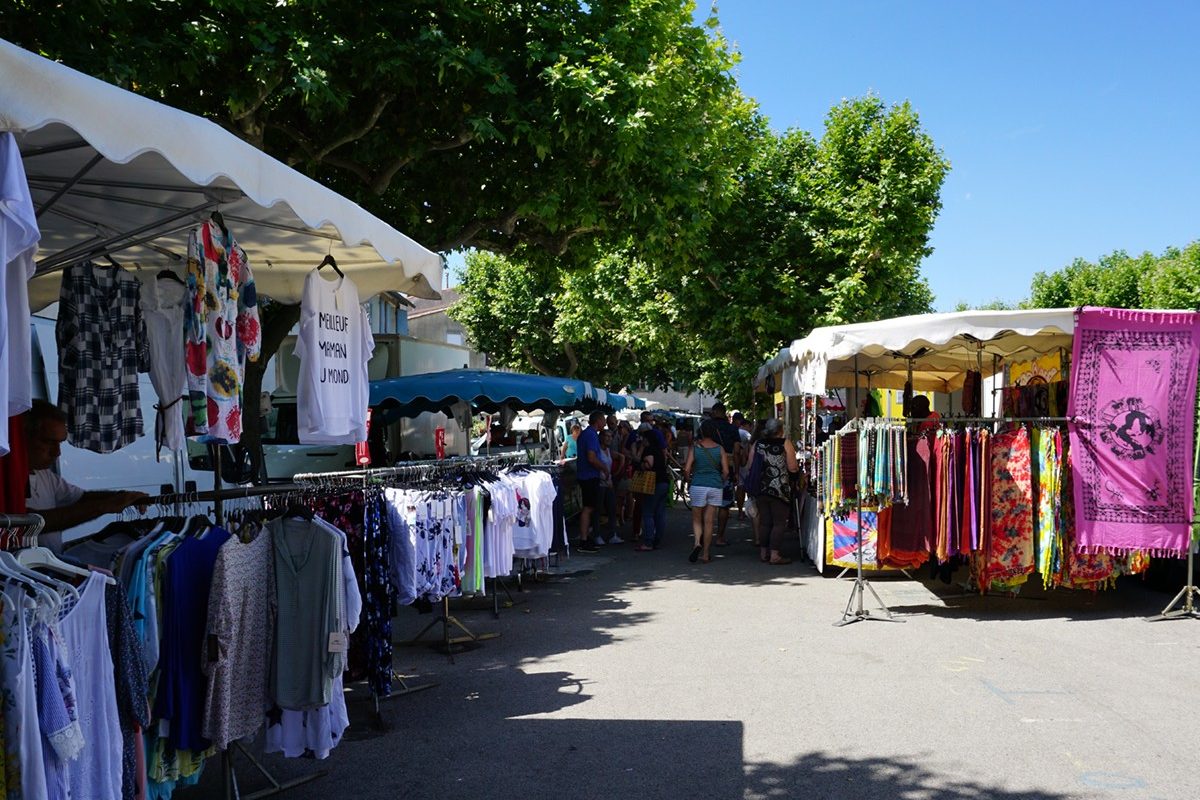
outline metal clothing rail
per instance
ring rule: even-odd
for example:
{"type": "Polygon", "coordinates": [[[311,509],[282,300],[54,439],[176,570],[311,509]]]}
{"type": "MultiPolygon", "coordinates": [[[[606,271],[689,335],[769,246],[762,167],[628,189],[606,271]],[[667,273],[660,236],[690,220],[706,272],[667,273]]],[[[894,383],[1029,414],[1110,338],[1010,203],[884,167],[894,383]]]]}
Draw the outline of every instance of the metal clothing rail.
{"type": "Polygon", "coordinates": [[[44,518],[37,514],[0,514],[0,550],[21,549],[28,547],[36,546],[39,533],[43,530],[45,523],[44,518]]]}
{"type": "Polygon", "coordinates": [[[345,471],[314,473],[298,473],[293,476],[293,481],[300,484],[310,484],[333,480],[345,480],[368,481],[375,478],[393,477],[398,476],[403,477],[438,474],[466,467],[498,467],[528,464],[528,457],[525,452],[518,452],[476,457],[458,457],[436,460],[416,461],[390,467],[345,471]]]}

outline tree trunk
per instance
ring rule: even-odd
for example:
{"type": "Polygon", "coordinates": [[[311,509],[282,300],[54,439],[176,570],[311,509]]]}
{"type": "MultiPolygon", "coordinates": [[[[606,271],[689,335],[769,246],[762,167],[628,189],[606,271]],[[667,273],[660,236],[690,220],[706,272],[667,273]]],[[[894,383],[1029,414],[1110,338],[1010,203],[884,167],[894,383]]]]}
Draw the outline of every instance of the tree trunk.
{"type": "Polygon", "coordinates": [[[256,484],[265,481],[265,462],[262,446],[262,418],[258,411],[263,379],[268,364],[294,326],[300,321],[300,305],[287,306],[273,303],[263,307],[261,315],[262,341],[260,357],[256,362],[246,362],[243,386],[243,432],[240,445],[249,453],[256,484]]]}

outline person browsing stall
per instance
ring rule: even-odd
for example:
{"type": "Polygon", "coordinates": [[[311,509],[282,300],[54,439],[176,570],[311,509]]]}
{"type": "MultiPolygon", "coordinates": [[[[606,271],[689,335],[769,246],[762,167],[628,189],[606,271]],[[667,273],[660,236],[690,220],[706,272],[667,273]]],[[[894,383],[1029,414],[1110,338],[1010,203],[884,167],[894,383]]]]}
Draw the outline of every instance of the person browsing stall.
{"type": "Polygon", "coordinates": [[[25,415],[28,460],[30,471],[27,507],[30,512],[40,514],[45,520],[44,532],[39,538],[39,542],[58,554],[62,549],[62,531],[108,514],[119,513],[128,507],[143,504],[149,496],[137,491],[87,491],[66,481],[52,470],[61,454],[61,445],[67,438],[67,415],[57,407],[43,400],[34,400],[32,408],[25,415]]]}
{"type": "Polygon", "coordinates": [[[590,531],[593,513],[598,511],[601,498],[600,487],[600,479],[609,477],[609,468],[601,461],[599,432],[605,425],[605,416],[603,412],[595,411],[590,414],[588,427],[582,431],[577,440],[578,455],[576,465],[577,482],[581,489],[582,505],[579,517],[580,523],[579,529],[580,543],[578,549],[582,552],[596,552],[597,547],[590,531]]]}

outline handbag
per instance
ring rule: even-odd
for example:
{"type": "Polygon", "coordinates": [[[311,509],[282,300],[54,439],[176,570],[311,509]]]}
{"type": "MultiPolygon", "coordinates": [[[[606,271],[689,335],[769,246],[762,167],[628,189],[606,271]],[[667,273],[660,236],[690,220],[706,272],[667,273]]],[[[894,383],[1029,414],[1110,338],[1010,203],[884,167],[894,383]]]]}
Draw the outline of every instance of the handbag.
{"type": "Polygon", "coordinates": [[[745,488],[748,495],[752,497],[757,497],[760,492],[765,464],[765,459],[760,449],[756,445],[752,458],[751,463],[747,472],[747,477],[745,483],[745,488]]]}
{"type": "Polygon", "coordinates": [[[655,491],[656,481],[656,474],[654,470],[637,470],[631,479],[630,490],[636,494],[653,495],[655,491]]]}

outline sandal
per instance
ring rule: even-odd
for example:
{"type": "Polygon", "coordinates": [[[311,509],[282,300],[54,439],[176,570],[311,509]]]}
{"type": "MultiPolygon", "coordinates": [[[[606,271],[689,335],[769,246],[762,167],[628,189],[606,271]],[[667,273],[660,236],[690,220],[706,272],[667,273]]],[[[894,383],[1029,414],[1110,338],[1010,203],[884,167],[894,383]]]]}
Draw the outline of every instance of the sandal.
{"type": "Polygon", "coordinates": [[[688,558],[691,563],[696,563],[702,551],[702,547],[700,545],[696,545],[692,550],[688,558]]]}
{"type": "Polygon", "coordinates": [[[698,562],[707,564],[712,562],[712,558],[711,557],[707,557],[705,558],[700,558],[698,562]]]}
{"type": "Polygon", "coordinates": [[[777,559],[771,559],[766,562],[771,565],[786,565],[792,563],[792,559],[782,557],[777,559]]]}
{"type": "Polygon", "coordinates": [[[654,548],[644,544],[640,544],[634,548],[634,552],[652,552],[654,548]]]}

